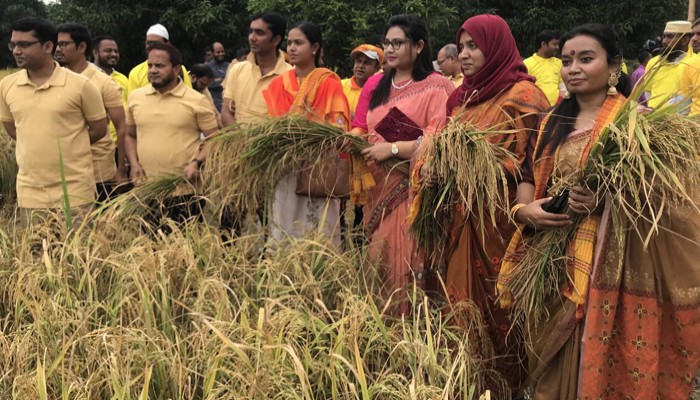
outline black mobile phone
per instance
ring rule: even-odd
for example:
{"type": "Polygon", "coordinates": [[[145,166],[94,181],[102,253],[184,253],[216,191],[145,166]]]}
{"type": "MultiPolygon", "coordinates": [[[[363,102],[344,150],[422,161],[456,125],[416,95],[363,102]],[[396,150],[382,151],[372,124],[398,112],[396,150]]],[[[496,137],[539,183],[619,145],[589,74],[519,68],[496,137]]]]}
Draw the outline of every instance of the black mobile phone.
{"type": "MultiPolygon", "coordinates": [[[[547,212],[560,214],[565,212],[567,208],[568,204],[569,192],[569,188],[566,188],[557,195],[552,198],[547,204],[542,207],[543,210],[547,212]]],[[[523,230],[523,235],[532,235],[536,230],[528,226],[523,230]]]]}

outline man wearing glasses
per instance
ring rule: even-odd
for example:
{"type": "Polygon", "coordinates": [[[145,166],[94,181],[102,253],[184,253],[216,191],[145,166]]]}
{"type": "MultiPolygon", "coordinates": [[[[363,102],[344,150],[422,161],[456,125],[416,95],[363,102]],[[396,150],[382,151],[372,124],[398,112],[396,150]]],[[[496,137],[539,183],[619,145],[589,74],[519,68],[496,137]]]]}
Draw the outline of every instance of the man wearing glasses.
{"type": "Polygon", "coordinates": [[[17,178],[17,198],[23,225],[31,222],[36,210],[56,210],[67,206],[75,216],[83,215],[95,201],[95,183],[91,150],[91,145],[106,135],[107,127],[104,105],[100,93],[86,78],[61,67],[52,60],[57,40],[57,31],[48,21],[38,18],[25,18],[13,23],[9,47],[20,70],[0,81],[0,118],[8,135],[16,141],[16,160],[19,167],[17,178]],[[62,180],[66,184],[68,196],[64,204],[62,180]]]}
{"type": "Polygon", "coordinates": [[[464,78],[462,71],[461,63],[458,58],[458,50],[456,44],[447,44],[438,53],[436,62],[442,73],[445,76],[457,87],[461,86],[464,78]]]}
{"type": "Polygon", "coordinates": [[[97,185],[98,202],[103,202],[109,199],[117,184],[127,179],[126,155],[124,144],[126,132],[125,115],[121,95],[121,88],[105,73],[87,61],[87,55],[90,51],[91,40],[89,30],[83,25],[72,23],[68,23],[57,26],[58,38],[56,53],[56,60],[63,66],[74,72],[87,77],[90,81],[100,92],[110,121],[112,121],[117,132],[118,164],[115,164],[115,143],[109,134],[92,145],[93,166],[97,185]]]}
{"type": "MultiPolygon", "coordinates": [[[[132,69],[129,74],[128,78],[129,78],[127,94],[127,98],[135,90],[149,84],[148,75],[148,69],[147,60],[132,69]]],[[[161,24],[155,24],[148,29],[146,36],[145,49],[147,54],[149,53],[154,43],[169,43],[169,34],[167,29],[161,24]]],[[[192,86],[189,74],[184,65],[181,68],[180,77],[187,86],[192,87],[192,86]]]]}

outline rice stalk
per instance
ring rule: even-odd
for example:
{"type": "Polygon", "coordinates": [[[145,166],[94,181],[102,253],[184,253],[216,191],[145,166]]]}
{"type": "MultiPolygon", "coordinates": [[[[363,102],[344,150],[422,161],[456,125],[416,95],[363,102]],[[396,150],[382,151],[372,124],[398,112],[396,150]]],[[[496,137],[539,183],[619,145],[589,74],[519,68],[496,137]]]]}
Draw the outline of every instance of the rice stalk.
{"type": "Polygon", "coordinates": [[[191,185],[182,175],[176,174],[169,174],[150,179],[126,193],[106,203],[95,210],[95,216],[103,215],[102,218],[107,220],[115,218],[123,221],[135,217],[145,217],[153,208],[163,204],[165,200],[173,195],[178,188],[184,185],[191,185]]]}
{"type": "Polygon", "coordinates": [[[437,184],[430,186],[422,185],[418,194],[421,198],[419,210],[411,228],[420,245],[436,254],[447,243],[452,231],[456,209],[460,208],[463,215],[472,216],[481,220],[489,218],[495,226],[497,213],[507,213],[510,207],[509,190],[509,173],[504,169],[503,165],[519,166],[518,161],[513,153],[493,141],[496,136],[515,132],[502,125],[498,125],[485,130],[463,121],[460,115],[452,118],[440,134],[431,139],[424,154],[428,161],[429,171],[437,177],[437,184]]]}
{"type": "Polygon", "coordinates": [[[16,179],[18,171],[18,167],[16,163],[15,152],[15,143],[6,133],[3,127],[0,125],[0,203],[10,202],[16,195],[16,179]]]}

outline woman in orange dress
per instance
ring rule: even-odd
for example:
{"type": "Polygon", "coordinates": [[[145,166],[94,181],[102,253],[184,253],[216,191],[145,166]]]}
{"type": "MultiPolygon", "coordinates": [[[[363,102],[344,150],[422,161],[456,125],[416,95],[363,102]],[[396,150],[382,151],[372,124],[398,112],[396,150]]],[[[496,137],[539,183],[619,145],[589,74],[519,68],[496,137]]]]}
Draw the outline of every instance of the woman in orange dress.
{"type": "MultiPolygon", "coordinates": [[[[514,199],[521,164],[524,159],[528,141],[536,132],[540,114],[549,107],[546,96],[534,83],[534,78],[528,75],[508,25],[502,18],[494,15],[478,15],[465,21],[457,33],[459,57],[465,77],[462,85],[453,93],[448,102],[448,112],[480,128],[509,131],[489,138],[494,142],[514,153],[519,163],[502,165],[508,175],[511,203],[514,199]]],[[[480,308],[496,353],[494,368],[506,378],[513,394],[519,390],[525,377],[524,350],[521,339],[516,330],[511,330],[512,323],[506,310],[502,310],[496,305],[495,284],[503,255],[516,227],[504,212],[497,215],[495,226],[488,217],[482,219],[473,214],[466,215],[461,209],[457,209],[451,239],[444,252],[447,265],[446,285],[451,305],[467,299],[473,302],[480,308]]]]}
{"type": "MultiPolygon", "coordinates": [[[[311,119],[328,122],[348,130],[350,119],[350,110],[338,76],[330,70],[320,67],[322,48],[322,34],[319,27],[306,21],[291,28],[288,34],[287,52],[295,68],[274,79],[263,93],[268,109],[269,116],[281,116],[291,113],[305,115],[311,119]]],[[[270,212],[270,236],[273,242],[281,240],[288,236],[299,237],[316,233],[320,228],[324,235],[337,241],[339,237],[339,200],[334,198],[321,198],[297,195],[296,191],[298,176],[298,172],[294,172],[282,179],[277,188],[270,212]]]]}
{"type": "MultiPolygon", "coordinates": [[[[431,50],[426,25],[416,15],[405,15],[391,16],[386,26],[383,45],[387,62],[385,74],[372,76],[364,86],[362,95],[357,107],[353,127],[367,134],[368,140],[374,144],[363,153],[376,185],[367,192],[364,207],[364,220],[365,234],[369,237],[368,254],[371,263],[379,267],[384,292],[387,297],[396,291],[400,292],[415,281],[418,287],[423,287],[424,273],[424,256],[417,250],[414,240],[408,232],[409,225],[406,221],[411,201],[409,194],[409,175],[395,169],[388,172],[378,164],[389,159],[411,161],[424,135],[435,135],[446,123],[446,99],[455,88],[449,80],[433,71],[431,50]]],[[[409,305],[403,292],[396,304],[395,315],[408,313],[409,305]]]]}

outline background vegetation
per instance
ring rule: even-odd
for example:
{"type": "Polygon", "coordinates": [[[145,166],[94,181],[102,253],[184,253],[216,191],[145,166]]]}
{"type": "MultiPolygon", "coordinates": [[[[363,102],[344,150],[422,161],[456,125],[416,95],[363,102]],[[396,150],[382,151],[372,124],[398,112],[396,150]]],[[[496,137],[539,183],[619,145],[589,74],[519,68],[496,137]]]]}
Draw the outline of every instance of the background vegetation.
{"type": "MultiPolygon", "coordinates": [[[[143,60],[143,43],[147,27],[156,22],[162,23],[169,29],[172,41],[183,53],[188,64],[201,61],[205,46],[215,40],[222,41],[232,55],[236,48],[247,47],[248,18],[252,13],[263,10],[275,10],[286,16],[290,23],[306,20],[320,24],[324,30],[326,44],[325,60],[328,65],[347,74],[349,70],[348,53],[354,46],[363,42],[377,42],[387,18],[392,14],[409,12],[421,15],[429,24],[434,49],[454,40],[454,33],[461,23],[470,16],[487,12],[496,13],[504,17],[509,23],[523,55],[531,53],[535,46],[533,40],[536,33],[544,29],[566,30],[576,25],[588,22],[600,22],[612,25],[622,37],[627,59],[635,58],[644,41],[660,34],[666,20],[686,19],[687,0],[667,0],[662,2],[650,0],[566,0],[377,0],[224,0],[220,1],[200,0],[146,0],[135,2],[124,0],[61,0],[46,6],[39,0],[0,0],[0,34],[6,43],[9,32],[9,22],[23,15],[41,15],[50,17],[55,22],[79,21],[87,24],[95,34],[111,34],[118,39],[122,55],[121,70],[125,72],[143,60]]],[[[13,61],[7,50],[0,53],[0,67],[13,65],[13,61]]]]}

